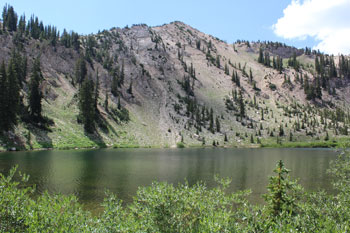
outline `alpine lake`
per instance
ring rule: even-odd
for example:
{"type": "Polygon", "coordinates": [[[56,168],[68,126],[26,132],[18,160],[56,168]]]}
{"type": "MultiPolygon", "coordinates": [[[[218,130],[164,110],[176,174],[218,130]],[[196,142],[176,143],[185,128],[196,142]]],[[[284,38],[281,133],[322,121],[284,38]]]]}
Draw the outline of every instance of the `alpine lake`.
{"type": "Polygon", "coordinates": [[[27,185],[36,185],[37,195],[46,191],[53,194],[59,193],[64,194],[74,194],[85,207],[93,212],[101,208],[101,204],[106,196],[106,190],[113,192],[125,203],[129,203],[136,194],[138,187],[151,185],[153,181],[166,182],[176,185],[187,181],[191,185],[195,184],[200,181],[204,182],[208,188],[214,187],[218,184],[213,180],[215,175],[225,178],[232,178],[231,184],[227,191],[232,192],[249,189],[253,192],[247,198],[254,203],[263,203],[262,194],[266,193],[269,176],[273,175],[273,170],[278,160],[283,160],[287,169],[291,170],[290,175],[292,179],[298,179],[300,184],[308,191],[324,190],[333,193],[331,177],[326,173],[331,161],[337,158],[337,151],[330,149],[263,149],[188,148],[184,149],[107,149],[54,151],[56,150],[24,152],[6,152],[0,153],[0,173],[8,174],[11,168],[18,164],[18,171],[30,175],[27,185]]]}

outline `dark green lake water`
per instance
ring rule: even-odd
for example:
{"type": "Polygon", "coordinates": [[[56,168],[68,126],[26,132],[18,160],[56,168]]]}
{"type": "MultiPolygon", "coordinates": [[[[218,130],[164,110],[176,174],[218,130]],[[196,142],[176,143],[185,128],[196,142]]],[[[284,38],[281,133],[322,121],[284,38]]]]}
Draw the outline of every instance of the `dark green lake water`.
{"type": "Polygon", "coordinates": [[[321,189],[328,191],[332,190],[330,177],[326,173],[330,161],[336,158],[337,153],[332,150],[324,149],[103,149],[99,150],[42,151],[34,152],[13,152],[0,153],[0,173],[6,173],[17,163],[20,171],[30,175],[30,184],[36,184],[39,193],[47,190],[52,193],[75,194],[89,208],[96,208],[104,198],[104,193],[106,189],[116,193],[118,197],[126,202],[130,202],[137,191],[137,187],[150,185],[154,181],[165,181],[176,184],[187,179],[189,183],[193,184],[201,180],[206,182],[209,187],[215,186],[214,174],[233,179],[229,191],[233,192],[238,190],[249,189],[253,192],[250,199],[255,202],[260,202],[262,194],[266,192],[266,186],[268,182],[268,176],[273,174],[273,170],[277,161],[281,159],[285,162],[286,167],[292,170],[291,177],[300,179],[300,183],[309,191],[321,189]]]}

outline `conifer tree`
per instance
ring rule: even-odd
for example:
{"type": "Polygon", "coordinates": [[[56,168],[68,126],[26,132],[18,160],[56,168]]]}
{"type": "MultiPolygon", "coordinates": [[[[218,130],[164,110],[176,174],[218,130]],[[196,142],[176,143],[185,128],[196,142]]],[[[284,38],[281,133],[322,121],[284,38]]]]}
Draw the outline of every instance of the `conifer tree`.
{"type": "Polygon", "coordinates": [[[253,76],[251,68],[250,69],[249,77],[250,83],[253,83],[253,76]]]}
{"type": "Polygon", "coordinates": [[[25,15],[22,15],[20,18],[18,25],[18,31],[22,34],[26,33],[25,32],[26,26],[26,22],[25,15]]]}
{"type": "Polygon", "coordinates": [[[222,67],[220,65],[220,57],[221,56],[217,55],[216,60],[216,65],[218,68],[222,67]]]}
{"type": "Polygon", "coordinates": [[[240,86],[240,77],[238,75],[237,71],[235,72],[235,76],[236,80],[235,78],[236,82],[236,84],[239,88],[240,86]]]}
{"type": "Polygon", "coordinates": [[[112,69],[112,77],[111,92],[115,97],[119,95],[119,90],[118,92],[119,84],[118,78],[117,74],[117,71],[114,69],[112,69]]]}
{"type": "Polygon", "coordinates": [[[93,94],[96,89],[95,90],[94,84],[91,78],[90,76],[90,78],[86,78],[81,85],[79,92],[79,111],[80,109],[79,118],[82,124],[83,123],[85,131],[92,134],[95,128],[96,110],[95,106],[94,95],[93,94]]]}
{"type": "Polygon", "coordinates": [[[271,60],[270,62],[270,56],[269,52],[266,51],[264,55],[264,65],[268,67],[272,66],[270,64],[271,60]]]}
{"type": "Polygon", "coordinates": [[[272,216],[277,217],[282,211],[286,211],[292,214],[296,211],[296,200],[298,199],[298,195],[300,195],[301,188],[295,181],[291,181],[288,175],[290,171],[286,169],[282,160],[280,160],[277,164],[274,171],[276,175],[271,177],[269,182],[268,189],[268,193],[264,195],[265,200],[268,204],[269,210],[272,216]]]}
{"type": "Polygon", "coordinates": [[[122,86],[124,84],[125,74],[124,61],[122,61],[122,64],[119,77],[119,86],[122,86]]]}
{"type": "Polygon", "coordinates": [[[239,93],[238,101],[239,101],[240,114],[241,120],[245,117],[245,107],[243,95],[241,90],[239,93]]]}
{"type": "Polygon", "coordinates": [[[279,128],[279,135],[280,137],[284,136],[284,131],[282,123],[279,128]]]}
{"type": "Polygon", "coordinates": [[[232,79],[231,77],[232,82],[236,83],[236,79],[235,72],[233,69],[232,74],[232,79]]]}
{"type": "Polygon", "coordinates": [[[213,134],[215,132],[214,129],[214,121],[213,110],[211,107],[209,117],[209,132],[210,130],[213,134]]]}
{"type": "Polygon", "coordinates": [[[83,56],[81,56],[77,61],[75,67],[75,80],[80,86],[86,77],[87,73],[86,62],[83,56]]]}
{"type": "Polygon", "coordinates": [[[250,139],[250,143],[254,144],[252,143],[254,143],[254,138],[252,133],[251,135],[250,139]]]}
{"type": "Polygon", "coordinates": [[[9,95],[8,88],[8,81],[6,71],[5,63],[3,61],[0,67],[0,133],[4,130],[8,130],[10,125],[9,120],[8,103],[9,105],[8,96],[9,95]]]}
{"type": "Polygon", "coordinates": [[[217,115],[216,120],[216,131],[219,132],[220,132],[221,128],[220,121],[219,122],[219,118],[217,115]]]}
{"type": "Polygon", "coordinates": [[[3,9],[2,17],[3,19],[3,29],[4,31],[6,27],[8,31],[16,31],[17,29],[17,23],[18,17],[13,7],[9,5],[5,5],[3,9]]]}
{"type": "Polygon", "coordinates": [[[201,48],[201,40],[197,40],[196,42],[196,46],[199,51],[201,48]]]}
{"type": "Polygon", "coordinates": [[[99,113],[98,106],[99,90],[99,76],[98,71],[97,69],[96,76],[96,83],[94,93],[94,103],[95,113],[95,117],[97,117],[99,113]]]}
{"type": "Polygon", "coordinates": [[[258,62],[262,64],[264,64],[264,57],[262,48],[259,48],[259,53],[258,62]]]}
{"type": "Polygon", "coordinates": [[[29,85],[29,107],[30,113],[32,120],[37,121],[38,121],[42,118],[41,114],[42,108],[41,102],[42,98],[42,93],[40,89],[40,85],[43,78],[42,75],[40,66],[40,62],[39,58],[36,58],[32,69],[31,77],[29,85]]]}
{"type": "Polygon", "coordinates": [[[7,103],[8,109],[8,117],[9,117],[8,121],[11,125],[15,125],[17,122],[17,117],[20,104],[20,87],[17,74],[16,71],[16,67],[13,59],[11,59],[9,65],[8,64],[7,81],[7,97],[8,105],[7,103]]]}
{"type": "Polygon", "coordinates": [[[226,75],[230,75],[229,68],[227,64],[225,64],[225,73],[226,75]]]}
{"type": "Polygon", "coordinates": [[[108,92],[106,89],[105,100],[104,105],[106,113],[107,111],[108,113],[108,103],[109,95],[108,97],[108,92]]]}
{"type": "Polygon", "coordinates": [[[132,87],[133,83],[131,80],[128,90],[127,88],[127,92],[131,95],[133,95],[133,91],[132,87]]]}
{"type": "Polygon", "coordinates": [[[118,96],[118,102],[117,107],[120,111],[121,109],[121,105],[120,96],[118,96]]]}

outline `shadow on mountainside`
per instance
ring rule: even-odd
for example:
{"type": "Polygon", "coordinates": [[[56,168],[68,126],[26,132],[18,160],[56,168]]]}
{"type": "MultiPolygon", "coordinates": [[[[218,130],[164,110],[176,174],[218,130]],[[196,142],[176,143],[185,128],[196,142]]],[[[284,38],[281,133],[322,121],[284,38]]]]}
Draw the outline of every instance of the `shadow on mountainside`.
{"type": "Polygon", "coordinates": [[[96,131],[93,133],[89,133],[85,131],[84,132],[85,136],[86,136],[92,141],[96,144],[99,146],[97,147],[103,148],[107,147],[101,135],[96,131]]]}
{"type": "Polygon", "coordinates": [[[0,135],[0,142],[4,148],[5,148],[8,150],[24,150],[25,148],[26,143],[25,142],[22,138],[10,131],[9,132],[5,132],[1,134],[0,135]]]}
{"type": "MultiPolygon", "coordinates": [[[[35,137],[37,143],[43,148],[53,148],[52,140],[48,135],[49,131],[50,132],[48,129],[44,129],[35,127],[31,126],[33,127],[28,127],[29,132],[33,134],[35,137]]],[[[30,147],[31,146],[31,142],[30,144],[28,140],[27,145],[28,143],[30,147]]]]}
{"type": "Polygon", "coordinates": [[[102,117],[100,113],[99,114],[94,131],[93,133],[87,132],[85,129],[84,133],[87,137],[101,148],[103,148],[107,147],[105,142],[104,142],[103,138],[97,129],[99,129],[106,134],[108,134],[109,130],[109,125],[107,121],[102,117]]]}

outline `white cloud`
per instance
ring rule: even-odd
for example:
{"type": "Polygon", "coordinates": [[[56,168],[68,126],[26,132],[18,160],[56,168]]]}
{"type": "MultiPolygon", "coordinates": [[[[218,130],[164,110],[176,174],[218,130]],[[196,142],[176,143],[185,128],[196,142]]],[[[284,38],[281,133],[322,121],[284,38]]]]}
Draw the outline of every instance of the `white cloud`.
{"type": "Polygon", "coordinates": [[[298,39],[303,40],[310,36],[320,42],[314,48],[330,54],[336,54],[341,53],[346,54],[350,54],[350,0],[305,0],[302,2],[298,0],[292,0],[291,4],[283,11],[284,15],[282,18],[278,19],[277,23],[273,25],[273,29],[276,35],[288,39],[298,39]]]}

